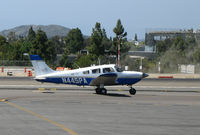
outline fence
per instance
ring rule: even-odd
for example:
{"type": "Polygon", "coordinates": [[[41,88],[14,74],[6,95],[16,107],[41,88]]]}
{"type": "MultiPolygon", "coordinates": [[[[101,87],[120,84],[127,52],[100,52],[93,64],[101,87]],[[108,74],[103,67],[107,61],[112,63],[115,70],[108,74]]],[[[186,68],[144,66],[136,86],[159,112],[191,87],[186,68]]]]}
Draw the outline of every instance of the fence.
{"type": "MultiPolygon", "coordinates": [[[[154,62],[149,62],[149,60],[143,59],[131,59],[127,57],[121,59],[121,65],[124,70],[126,66],[126,70],[135,71],[140,71],[150,73],[173,73],[190,74],[200,74],[200,64],[173,64],[154,62]]],[[[4,67],[5,69],[5,70],[10,70],[9,68],[5,68],[6,66],[8,67],[9,65],[12,69],[16,69],[16,71],[20,71],[23,72],[25,66],[26,67],[32,67],[32,65],[30,61],[18,61],[0,60],[0,67],[4,67]]],[[[101,61],[97,60],[98,65],[99,64],[116,64],[116,58],[114,57],[105,57],[100,60],[101,61]]]]}
{"type": "Polygon", "coordinates": [[[145,63],[147,62],[142,63],[140,59],[140,61],[136,60],[137,61],[130,61],[127,65],[127,63],[123,65],[122,64],[122,68],[126,69],[124,68],[127,66],[128,66],[128,70],[136,71],[140,71],[150,73],[172,73],[177,74],[175,73],[182,74],[200,74],[200,64],[171,64],[163,63],[165,64],[161,63],[157,62],[158,63],[145,63]]]}
{"type": "Polygon", "coordinates": [[[24,61],[10,60],[0,60],[0,66],[31,66],[32,65],[30,61],[24,61]]]}

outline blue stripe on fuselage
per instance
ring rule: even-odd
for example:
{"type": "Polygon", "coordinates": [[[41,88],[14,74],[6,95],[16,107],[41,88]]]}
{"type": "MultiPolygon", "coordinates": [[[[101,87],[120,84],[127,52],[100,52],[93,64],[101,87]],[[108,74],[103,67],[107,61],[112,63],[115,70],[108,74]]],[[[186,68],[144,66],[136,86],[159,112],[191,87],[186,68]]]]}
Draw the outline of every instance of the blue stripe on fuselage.
{"type": "Polygon", "coordinates": [[[63,77],[61,78],[47,78],[42,80],[38,79],[36,79],[37,81],[44,82],[54,83],[63,84],[79,85],[81,86],[84,85],[89,85],[90,83],[94,78],[90,78],[78,77],[63,77]]]}
{"type": "MultiPolygon", "coordinates": [[[[61,78],[47,78],[43,80],[38,79],[38,81],[36,78],[37,81],[44,82],[56,83],[60,84],[64,84],[79,85],[81,86],[86,85],[90,85],[90,82],[96,78],[92,78],[78,77],[63,77],[61,78]]],[[[116,80],[116,84],[112,84],[115,85],[131,85],[136,83],[140,81],[142,79],[138,78],[119,78],[116,80]]]]}
{"type": "Polygon", "coordinates": [[[136,83],[140,81],[142,79],[140,78],[118,78],[116,82],[117,82],[118,85],[131,85],[136,83]]]}

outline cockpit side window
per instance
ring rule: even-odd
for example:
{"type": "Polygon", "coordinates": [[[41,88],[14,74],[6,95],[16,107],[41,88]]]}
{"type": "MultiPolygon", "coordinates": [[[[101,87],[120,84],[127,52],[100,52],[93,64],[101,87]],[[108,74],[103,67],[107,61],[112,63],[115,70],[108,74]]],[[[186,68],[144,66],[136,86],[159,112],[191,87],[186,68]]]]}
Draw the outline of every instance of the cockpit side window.
{"type": "Polygon", "coordinates": [[[92,72],[93,74],[97,74],[100,73],[100,68],[96,69],[93,69],[92,72]]]}
{"type": "Polygon", "coordinates": [[[114,72],[113,68],[109,67],[111,68],[103,68],[103,73],[105,73],[114,72]]]}
{"type": "Polygon", "coordinates": [[[85,71],[83,71],[83,74],[89,74],[89,70],[85,71]]]}
{"type": "Polygon", "coordinates": [[[115,66],[116,71],[119,72],[123,72],[123,70],[117,66],[115,66]]]}

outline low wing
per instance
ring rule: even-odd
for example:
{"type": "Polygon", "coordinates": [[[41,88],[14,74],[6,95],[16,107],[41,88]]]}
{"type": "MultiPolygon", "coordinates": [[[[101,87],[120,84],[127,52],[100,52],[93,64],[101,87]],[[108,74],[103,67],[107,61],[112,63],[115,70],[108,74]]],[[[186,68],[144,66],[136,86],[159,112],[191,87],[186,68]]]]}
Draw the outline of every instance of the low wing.
{"type": "Polygon", "coordinates": [[[95,79],[91,81],[90,86],[99,86],[100,84],[107,85],[111,85],[115,84],[116,78],[117,78],[117,74],[115,73],[105,73],[107,74],[103,74],[99,76],[95,79]]]}

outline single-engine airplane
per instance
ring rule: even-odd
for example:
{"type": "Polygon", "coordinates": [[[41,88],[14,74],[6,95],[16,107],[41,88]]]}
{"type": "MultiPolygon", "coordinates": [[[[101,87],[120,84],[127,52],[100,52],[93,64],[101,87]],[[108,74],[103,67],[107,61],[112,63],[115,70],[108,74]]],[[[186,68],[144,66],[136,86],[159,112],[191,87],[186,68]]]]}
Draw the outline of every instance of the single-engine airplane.
{"type": "Polygon", "coordinates": [[[103,87],[105,86],[118,85],[125,85],[130,86],[129,94],[134,95],[136,94],[136,90],[132,87],[132,85],[138,82],[142,79],[149,76],[148,75],[148,74],[142,72],[128,71],[124,71],[120,68],[113,64],[105,65],[94,66],[83,68],[76,69],[72,70],[62,71],[57,71],[53,70],[47,66],[47,64],[43,61],[41,57],[37,55],[30,55],[30,57],[35,73],[35,80],[39,81],[40,82],[45,82],[52,83],[65,84],[83,86],[96,86],[96,90],[95,88],[97,94],[107,94],[107,90],[103,87]]]}

